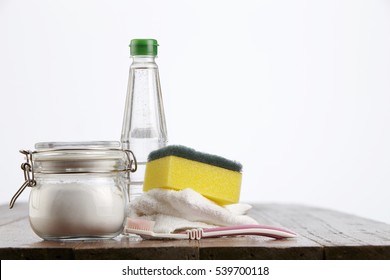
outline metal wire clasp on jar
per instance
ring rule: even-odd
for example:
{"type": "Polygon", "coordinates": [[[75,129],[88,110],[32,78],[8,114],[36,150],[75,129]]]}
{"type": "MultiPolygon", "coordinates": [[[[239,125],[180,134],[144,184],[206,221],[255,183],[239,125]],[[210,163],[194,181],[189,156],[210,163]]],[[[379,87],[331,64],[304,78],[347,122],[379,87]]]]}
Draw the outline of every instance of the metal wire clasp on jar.
{"type": "Polygon", "coordinates": [[[111,142],[101,141],[99,142],[51,142],[39,143],[35,145],[36,151],[21,151],[26,157],[26,161],[21,166],[24,173],[25,181],[11,200],[10,209],[14,206],[16,200],[26,187],[31,187],[29,202],[29,218],[32,229],[40,237],[47,240],[62,239],[113,238],[122,232],[126,215],[127,202],[126,181],[128,172],[136,172],[137,163],[133,153],[129,150],[121,150],[119,142],[111,142]]]}

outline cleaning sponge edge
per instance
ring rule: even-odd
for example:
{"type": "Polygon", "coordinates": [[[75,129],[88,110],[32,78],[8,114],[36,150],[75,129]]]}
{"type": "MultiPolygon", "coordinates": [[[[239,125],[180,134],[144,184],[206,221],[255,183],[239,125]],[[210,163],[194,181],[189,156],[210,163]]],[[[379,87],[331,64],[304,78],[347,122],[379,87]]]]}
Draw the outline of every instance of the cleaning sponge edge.
{"type": "Polygon", "coordinates": [[[169,156],[174,156],[183,158],[194,161],[201,162],[207,164],[216,166],[238,172],[242,172],[242,164],[238,162],[227,159],[223,157],[202,152],[197,151],[194,149],[185,146],[179,145],[171,145],[151,152],[148,157],[148,161],[152,161],[158,159],[169,156]]]}

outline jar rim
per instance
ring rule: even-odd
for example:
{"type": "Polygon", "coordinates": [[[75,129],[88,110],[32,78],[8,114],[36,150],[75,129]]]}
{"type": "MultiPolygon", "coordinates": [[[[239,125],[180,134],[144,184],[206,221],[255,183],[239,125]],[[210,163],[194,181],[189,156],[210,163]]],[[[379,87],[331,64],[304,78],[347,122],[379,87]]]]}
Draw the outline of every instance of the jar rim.
{"type": "Polygon", "coordinates": [[[76,149],[118,149],[122,146],[121,145],[119,141],[77,141],[70,142],[57,141],[53,142],[39,142],[35,144],[35,147],[36,151],[53,150],[76,149]]]}
{"type": "Polygon", "coordinates": [[[129,151],[125,151],[120,148],[120,143],[116,141],[95,141],[93,142],[40,142],[35,145],[36,150],[32,152],[32,162],[34,169],[34,173],[53,174],[80,173],[103,173],[129,171],[133,163],[134,155],[129,151]]]}

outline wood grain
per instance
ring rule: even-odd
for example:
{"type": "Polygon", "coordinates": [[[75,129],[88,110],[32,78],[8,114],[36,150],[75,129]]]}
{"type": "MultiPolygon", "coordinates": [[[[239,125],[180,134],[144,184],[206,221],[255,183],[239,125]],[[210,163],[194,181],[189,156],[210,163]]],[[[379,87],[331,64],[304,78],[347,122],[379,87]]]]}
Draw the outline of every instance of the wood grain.
{"type": "Polygon", "coordinates": [[[275,240],[263,237],[231,237],[211,239],[203,239],[198,241],[182,240],[144,240],[138,237],[121,235],[115,239],[84,241],[44,241],[34,234],[30,227],[28,219],[28,208],[26,203],[17,203],[14,209],[9,210],[7,205],[0,206],[0,259],[169,259],[390,259],[390,225],[383,223],[332,210],[302,205],[268,204],[255,204],[250,213],[259,223],[291,229],[299,234],[297,238],[282,240],[275,240]]]}

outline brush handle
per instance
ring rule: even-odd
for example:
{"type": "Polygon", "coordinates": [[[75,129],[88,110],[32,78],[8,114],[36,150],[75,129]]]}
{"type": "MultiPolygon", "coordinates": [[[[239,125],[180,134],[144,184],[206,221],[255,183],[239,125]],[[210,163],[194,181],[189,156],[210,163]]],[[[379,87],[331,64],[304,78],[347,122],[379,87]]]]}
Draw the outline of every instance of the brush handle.
{"type": "Polygon", "coordinates": [[[269,237],[277,239],[288,238],[296,237],[297,235],[293,232],[283,229],[269,226],[259,225],[239,225],[237,226],[219,227],[215,228],[199,229],[192,229],[186,231],[189,239],[194,239],[209,238],[229,236],[252,235],[262,236],[269,237]]]}
{"type": "Polygon", "coordinates": [[[127,221],[127,225],[125,230],[127,233],[136,234],[146,239],[183,239],[198,240],[204,238],[211,238],[229,236],[255,235],[268,237],[277,239],[297,237],[295,233],[288,230],[270,226],[262,225],[241,225],[221,227],[211,228],[204,228],[206,229],[198,228],[190,229],[177,233],[157,233],[153,231],[154,221],[151,221],[142,219],[128,218],[127,221]]]}

